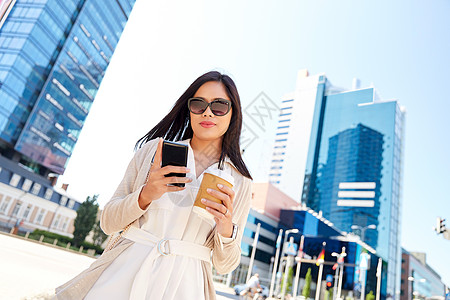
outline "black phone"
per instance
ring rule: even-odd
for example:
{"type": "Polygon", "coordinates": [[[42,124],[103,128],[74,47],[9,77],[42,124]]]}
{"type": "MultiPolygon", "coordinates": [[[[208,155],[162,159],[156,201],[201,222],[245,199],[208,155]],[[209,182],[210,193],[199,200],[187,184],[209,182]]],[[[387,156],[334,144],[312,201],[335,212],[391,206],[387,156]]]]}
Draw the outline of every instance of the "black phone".
{"type": "MultiPolygon", "coordinates": [[[[168,165],[177,166],[182,166],[187,167],[188,151],[188,146],[183,144],[167,141],[163,141],[162,152],[162,161],[161,168],[168,165]]],[[[171,173],[164,175],[167,177],[173,176],[180,177],[186,177],[186,173],[171,173]]],[[[169,185],[184,187],[186,183],[174,183],[169,185]]]]}

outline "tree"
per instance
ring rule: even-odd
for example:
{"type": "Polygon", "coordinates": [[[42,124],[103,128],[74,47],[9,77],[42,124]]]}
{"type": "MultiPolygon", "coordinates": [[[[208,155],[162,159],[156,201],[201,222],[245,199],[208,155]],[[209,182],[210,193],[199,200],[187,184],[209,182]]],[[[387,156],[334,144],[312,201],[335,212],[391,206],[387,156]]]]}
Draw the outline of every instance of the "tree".
{"type": "Polygon", "coordinates": [[[374,296],[373,291],[370,291],[370,293],[366,295],[366,300],[374,300],[375,298],[375,294],[374,296]]]}
{"type": "Polygon", "coordinates": [[[302,295],[306,298],[309,298],[310,296],[310,287],[312,279],[311,270],[311,268],[308,268],[307,273],[305,277],[305,284],[302,291],[302,295]]]}
{"type": "Polygon", "coordinates": [[[94,225],[92,230],[93,232],[93,241],[94,245],[101,246],[108,236],[104,233],[100,226],[100,220],[98,220],[94,225]]]}
{"type": "MultiPolygon", "coordinates": [[[[287,293],[291,292],[292,287],[293,271],[293,267],[289,267],[288,274],[286,290],[286,294],[287,293]]],[[[282,291],[285,283],[284,280],[285,282],[284,272],[282,275],[283,277],[281,278],[283,278],[281,286],[281,289],[282,291]]]]}
{"type": "Polygon", "coordinates": [[[325,294],[325,300],[332,300],[333,298],[333,288],[331,288],[327,290],[325,294]]]}
{"type": "Polygon", "coordinates": [[[80,205],[77,211],[77,217],[75,218],[74,225],[75,229],[73,235],[74,235],[73,242],[74,246],[77,247],[83,242],[88,234],[92,229],[96,221],[97,214],[99,206],[97,202],[98,195],[94,195],[92,198],[88,196],[86,200],[80,205]]]}

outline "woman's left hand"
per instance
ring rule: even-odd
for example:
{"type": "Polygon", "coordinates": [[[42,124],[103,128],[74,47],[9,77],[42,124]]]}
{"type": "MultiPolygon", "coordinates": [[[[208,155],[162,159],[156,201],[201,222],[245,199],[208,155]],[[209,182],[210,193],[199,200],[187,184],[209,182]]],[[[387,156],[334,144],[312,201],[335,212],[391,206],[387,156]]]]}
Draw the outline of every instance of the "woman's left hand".
{"type": "Polygon", "coordinates": [[[233,202],[235,195],[234,191],[230,188],[224,185],[218,184],[217,186],[219,190],[211,189],[207,189],[207,192],[218,199],[222,200],[222,204],[217,203],[213,201],[206,199],[202,199],[202,203],[206,206],[206,210],[212,214],[216,223],[217,231],[224,237],[230,238],[232,236],[233,226],[232,220],[233,208],[233,202]]]}

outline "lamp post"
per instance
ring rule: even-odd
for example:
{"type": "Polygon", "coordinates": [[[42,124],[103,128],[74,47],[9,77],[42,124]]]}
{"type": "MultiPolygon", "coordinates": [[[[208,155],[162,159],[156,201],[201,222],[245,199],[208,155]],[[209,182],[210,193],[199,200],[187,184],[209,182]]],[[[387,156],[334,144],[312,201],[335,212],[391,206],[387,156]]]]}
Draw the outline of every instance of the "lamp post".
{"type": "Polygon", "coordinates": [[[362,241],[365,241],[365,233],[367,229],[375,229],[377,228],[376,225],[372,224],[364,227],[357,225],[352,225],[351,228],[352,230],[359,229],[361,231],[361,235],[360,236],[362,241]]]}
{"type": "Polygon", "coordinates": [[[255,256],[260,231],[261,223],[258,223],[257,226],[255,233],[255,235],[252,247],[252,251],[250,260],[249,267],[247,274],[246,282],[250,282],[249,281],[251,277],[253,267],[255,256]]]}
{"type": "Polygon", "coordinates": [[[341,279],[340,281],[339,279],[339,287],[338,284],[338,278],[340,278],[340,274],[341,266],[343,265],[344,261],[344,257],[348,256],[347,255],[345,251],[346,247],[342,247],[342,249],[341,253],[332,252],[332,256],[337,258],[337,265],[334,278],[335,278],[333,292],[333,300],[335,300],[337,295],[340,299],[340,291],[342,283],[341,279]],[[338,291],[339,288],[339,293],[338,291]]]}
{"type": "Polygon", "coordinates": [[[276,243],[276,253],[274,261],[274,266],[273,268],[271,281],[269,293],[269,298],[272,297],[273,293],[274,287],[275,276],[277,268],[278,260],[280,249],[281,238],[283,230],[281,229],[280,228],[279,233],[276,243]]]}
{"type": "MultiPolygon", "coordinates": [[[[291,233],[297,233],[300,231],[297,229],[289,229],[285,231],[285,235],[284,237],[282,246],[283,246],[280,259],[280,262],[278,266],[278,270],[277,273],[281,272],[281,267],[282,263],[281,263],[284,257],[285,251],[285,246],[287,239],[288,235],[291,233]]],[[[277,280],[276,289],[274,290],[279,291],[281,280],[277,280]]]]}

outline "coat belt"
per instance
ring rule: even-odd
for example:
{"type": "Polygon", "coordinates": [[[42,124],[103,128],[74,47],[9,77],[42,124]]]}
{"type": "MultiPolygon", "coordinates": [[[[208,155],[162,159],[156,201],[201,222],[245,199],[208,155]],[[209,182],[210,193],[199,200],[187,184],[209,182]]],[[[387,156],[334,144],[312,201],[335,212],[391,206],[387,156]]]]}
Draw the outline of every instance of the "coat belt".
{"type": "Polygon", "coordinates": [[[140,300],[146,292],[148,284],[148,277],[149,279],[152,271],[152,262],[160,256],[179,255],[202,260],[210,263],[211,255],[211,249],[207,247],[191,242],[179,240],[161,239],[150,233],[142,229],[131,226],[127,231],[124,236],[126,238],[140,244],[151,246],[153,247],[138,271],[135,277],[131,291],[129,300],[140,300]]]}

